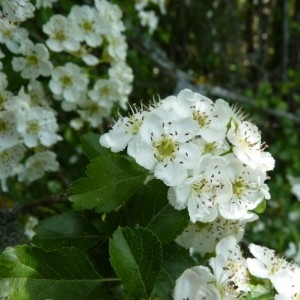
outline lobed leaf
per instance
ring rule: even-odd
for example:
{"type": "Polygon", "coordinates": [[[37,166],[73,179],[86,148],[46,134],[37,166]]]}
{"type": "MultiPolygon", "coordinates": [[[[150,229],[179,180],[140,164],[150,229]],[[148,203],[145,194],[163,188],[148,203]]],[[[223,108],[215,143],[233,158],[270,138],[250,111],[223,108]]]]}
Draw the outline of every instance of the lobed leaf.
{"type": "Polygon", "coordinates": [[[75,207],[83,209],[95,209],[99,212],[108,212],[112,211],[132,196],[139,188],[146,178],[147,174],[144,170],[128,157],[114,154],[110,154],[95,158],[88,166],[86,171],[88,178],[83,178],[78,180],[72,184],[68,192],[69,198],[75,205],[75,207]]]}

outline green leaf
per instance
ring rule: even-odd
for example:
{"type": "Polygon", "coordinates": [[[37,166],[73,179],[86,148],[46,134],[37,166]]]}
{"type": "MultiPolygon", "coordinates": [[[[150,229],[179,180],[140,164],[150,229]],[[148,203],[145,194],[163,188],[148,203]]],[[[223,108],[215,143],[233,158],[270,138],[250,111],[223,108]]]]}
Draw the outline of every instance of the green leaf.
{"type": "Polygon", "coordinates": [[[81,137],[81,146],[84,153],[90,160],[99,156],[111,153],[110,150],[110,149],[102,147],[99,142],[100,135],[98,134],[93,133],[89,133],[84,135],[81,137]]]}
{"type": "Polygon", "coordinates": [[[144,181],[147,175],[147,173],[131,159],[129,157],[113,154],[96,157],[88,166],[86,171],[88,178],[79,179],[72,184],[68,192],[69,198],[75,205],[75,207],[85,209],[91,209],[95,208],[99,212],[108,212],[112,211],[132,196],[139,188],[144,181]]]}
{"type": "Polygon", "coordinates": [[[0,256],[0,295],[9,299],[20,300],[43,300],[47,299],[56,300],[77,300],[89,299],[89,295],[101,284],[101,276],[96,272],[87,258],[79,249],[73,248],[66,248],[51,252],[47,252],[40,248],[23,245],[14,248],[10,247],[5,250],[0,256]]]}
{"type": "Polygon", "coordinates": [[[162,261],[162,248],[159,239],[148,229],[140,227],[137,227],[132,230],[128,228],[119,229],[114,233],[109,245],[109,250],[111,263],[117,274],[120,278],[127,292],[132,296],[144,299],[149,299],[161,269],[162,261]]]}
{"type": "Polygon", "coordinates": [[[175,281],[185,270],[194,266],[197,264],[189,254],[187,250],[181,248],[175,244],[166,246],[163,250],[164,250],[164,257],[162,269],[159,275],[153,292],[153,296],[159,297],[159,299],[168,300],[172,300],[172,292],[175,286],[175,281]]]}
{"type": "Polygon", "coordinates": [[[168,187],[158,180],[153,180],[144,187],[141,193],[141,197],[136,201],[136,205],[134,209],[137,219],[137,223],[144,227],[146,227],[153,231],[158,237],[163,244],[168,243],[172,241],[188,226],[189,218],[187,210],[182,210],[180,211],[173,208],[169,203],[167,196],[168,187]]]}
{"type": "Polygon", "coordinates": [[[266,207],[266,201],[265,199],[254,209],[254,213],[255,212],[259,214],[263,213],[265,211],[266,207]]]}
{"type": "Polygon", "coordinates": [[[47,250],[51,250],[58,249],[64,247],[75,247],[84,250],[88,249],[92,247],[100,241],[103,237],[99,231],[95,228],[91,222],[84,217],[78,214],[72,213],[65,213],[65,214],[53,216],[44,220],[39,222],[37,226],[33,230],[37,233],[33,238],[32,242],[37,246],[43,248],[47,250]]]}

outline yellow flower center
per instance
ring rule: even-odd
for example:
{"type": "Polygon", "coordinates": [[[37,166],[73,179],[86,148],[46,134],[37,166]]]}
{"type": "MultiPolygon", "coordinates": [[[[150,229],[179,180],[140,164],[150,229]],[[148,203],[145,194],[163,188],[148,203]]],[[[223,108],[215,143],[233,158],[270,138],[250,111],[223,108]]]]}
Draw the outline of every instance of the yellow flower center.
{"type": "Polygon", "coordinates": [[[172,139],[167,136],[163,135],[159,140],[153,143],[155,154],[156,159],[161,162],[165,160],[166,159],[174,159],[176,151],[178,147],[178,144],[172,140],[172,139]]]}

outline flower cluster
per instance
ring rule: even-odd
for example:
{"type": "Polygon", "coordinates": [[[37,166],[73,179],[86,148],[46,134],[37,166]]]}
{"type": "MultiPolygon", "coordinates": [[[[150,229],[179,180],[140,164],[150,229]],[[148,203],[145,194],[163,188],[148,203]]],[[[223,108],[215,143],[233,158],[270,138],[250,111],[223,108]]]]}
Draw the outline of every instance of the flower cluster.
{"type": "Polygon", "coordinates": [[[2,189],[6,191],[6,179],[11,176],[18,175],[19,181],[28,182],[34,181],[44,175],[45,171],[57,171],[59,166],[56,160],[56,154],[46,149],[62,139],[57,133],[58,126],[54,111],[50,107],[44,100],[44,93],[41,84],[37,81],[32,81],[28,86],[28,90],[21,88],[18,94],[14,95],[10,91],[6,90],[6,82],[2,81],[2,86],[5,88],[1,91],[0,98],[1,99],[0,106],[0,178],[2,182],[2,189]],[[21,165],[17,165],[24,156],[27,150],[33,154],[21,165]]]}
{"type": "Polygon", "coordinates": [[[55,153],[49,149],[63,139],[58,133],[57,112],[52,109],[55,105],[52,99],[60,102],[62,110],[66,112],[75,111],[69,125],[78,130],[86,124],[91,127],[97,127],[101,125],[104,118],[109,117],[114,106],[120,106],[126,110],[128,96],[131,91],[133,78],[132,69],[126,64],[127,46],[123,33],[125,28],[122,19],[122,12],[118,6],[105,0],[94,0],[94,6],[82,5],[74,5],[67,16],[59,14],[52,15],[48,21],[43,25],[44,39],[39,36],[30,35],[25,23],[21,22],[41,12],[44,7],[51,7],[56,1],[36,1],[36,9],[28,0],[20,0],[8,1],[1,1],[3,11],[3,15],[0,20],[0,43],[6,47],[5,51],[0,51],[0,180],[2,181],[2,189],[6,189],[5,184],[8,177],[17,175],[19,181],[30,182],[40,178],[46,171],[57,171],[59,167],[55,153]],[[19,73],[21,85],[10,89],[9,84],[14,81],[6,75],[13,72],[19,73]],[[9,67],[1,62],[4,59],[11,62],[9,67]],[[99,69],[100,74],[96,73],[99,69]]]}
{"type": "Polygon", "coordinates": [[[161,179],[169,187],[168,198],[170,203],[178,210],[187,208],[191,222],[212,222],[219,218],[230,220],[249,221],[256,219],[255,209],[263,200],[270,198],[268,187],[265,183],[267,176],[266,172],[274,168],[274,160],[269,153],[264,151],[265,146],[261,139],[260,132],[254,124],[246,120],[238,109],[233,109],[223,100],[219,99],[214,102],[208,98],[185,88],[176,96],[170,96],[158,102],[148,109],[135,112],[129,117],[120,118],[109,132],[101,136],[100,143],[115,152],[120,151],[127,147],[127,153],[136,160],[138,164],[150,171],[157,179],[161,179]]]}
{"type": "Polygon", "coordinates": [[[177,280],[174,292],[174,299],[228,299],[255,299],[261,297],[265,294],[272,293],[274,287],[276,294],[274,299],[281,300],[286,299],[299,299],[300,293],[300,267],[285,260],[275,255],[274,251],[264,247],[253,244],[249,244],[249,249],[254,258],[244,258],[241,250],[234,237],[230,236],[221,240],[216,247],[216,256],[209,260],[209,266],[198,266],[185,270],[177,280]],[[260,284],[251,282],[251,276],[255,276],[259,279],[265,279],[269,281],[267,282],[262,280],[260,284]]]}

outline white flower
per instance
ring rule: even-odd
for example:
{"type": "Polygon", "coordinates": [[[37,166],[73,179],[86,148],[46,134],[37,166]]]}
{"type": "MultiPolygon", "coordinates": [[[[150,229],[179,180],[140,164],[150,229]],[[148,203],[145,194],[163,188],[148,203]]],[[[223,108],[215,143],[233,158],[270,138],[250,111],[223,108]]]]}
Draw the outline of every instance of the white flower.
{"type": "Polygon", "coordinates": [[[102,124],[103,119],[109,117],[109,116],[111,112],[111,105],[104,99],[98,99],[98,102],[96,102],[87,97],[81,99],[80,103],[78,105],[77,111],[81,117],[82,121],[90,123],[92,127],[97,127],[102,124]]]}
{"type": "Polygon", "coordinates": [[[116,83],[115,89],[117,90],[119,94],[118,101],[120,105],[123,109],[126,109],[126,105],[128,100],[128,95],[131,93],[132,89],[132,83],[134,78],[132,69],[124,62],[120,61],[119,61],[112,64],[108,71],[109,75],[109,78],[116,83]]]}
{"type": "MultiPolygon", "coordinates": [[[[30,2],[30,0],[2,0],[3,14],[3,16],[9,20],[12,23],[25,21],[26,19],[31,18],[34,16],[34,12],[35,8],[30,2]]],[[[0,18],[1,16],[1,10],[0,12],[0,18]]]]}
{"type": "Polygon", "coordinates": [[[23,167],[20,171],[18,175],[18,177],[19,181],[28,183],[36,180],[42,177],[45,173],[46,172],[54,172],[58,171],[59,167],[59,165],[57,161],[56,160],[56,154],[52,152],[48,151],[42,151],[44,152],[40,152],[36,153],[27,159],[23,167]]]}
{"type": "Polygon", "coordinates": [[[247,261],[248,269],[252,275],[256,276],[256,277],[269,279],[278,293],[279,295],[275,299],[297,299],[300,295],[300,267],[288,262],[284,259],[277,256],[276,255],[274,250],[261,246],[253,244],[249,244],[249,249],[255,258],[248,258],[247,261]]]}
{"type": "Polygon", "coordinates": [[[120,35],[118,36],[109,36],[108,39],[108,44],[107,51],[109,55],[112,60],[117,61],[123,61],[126,59],[127,51],[127,44],[124,35],[120,35]]]}
{"type": "Polygon", "coordinates": [[[68,17],[72,22],[76,33],[76,39],[81,42],[84,41],[91,47],[96,47],[102,45],[102,37],[100,33],[102,28],[101,18],[99,18],[96,9],[92,7],[85,5],[81,6],[75,5],[72,8],[70,13],[68,17]]]}
{"type": "Polygon", "coordinates": [[[149,28],[149,33],[152,34],[155,30],[157,27],[158,22],[158,18],[154,11],[148,11],[140,10],[138,13],[138,17],[140,18],[141,24],[141,25],[149,28]]]}
{"type": "Polygon", "coordinates": [[[222,239],[216,246],[216,257],[210,259],[209,264],[212,268],[216,278],[218,288],[221,292],[222,295],[231,294],[238,296],[240,292],[243,293],[250,290],[249,282],[250,280],[248,273],[247,266],[247,261],[243,256],[240,248],[236,240],[233,236],[229,236],[222,239]]]}
{"type": "Polygon", "coordinates": [[[65,17],[61,15],[53,15],[49,20],[43,27],[43,31],[50,37],[46,42],[47,46],[54,52],[69,51],[75,51],[79,50],[80,46],[78,39],[80,40],[76,32],[75,28],[73,24],[70,20],[65,17]]]}
{"type": "Polygon", "coordinates": [[[6,76],[4,73],[0,72],[0,111],[6,108],[7,104],[10,103],[13,96],[12,92],[9,91],[5,89],[7,85],[6,76]]]}
{"type": "Polygon", "coordinates": [[[228,160],[228,167],[226,171],[226,178],[232,183],[233,195],[229,200],[220,202],[219,205],[219,212],[224,218],[231,219],[240,219],[240,220],[252,218],[255,213],[249,212],[254,209],[265,199],[269,199],[270,195],[268,191],[268,186],[264,182],[266,178],[266,174],[259,169],[254,170],[244,165],[232,155],[228,155],[224,157],[228,160]]]}
{"type": "Polygon", "coordinates": [[[280,269],[285,268],[289,266],[288,262],[281,258],[276,256],[275,251],[266,247],[261,246],[253,244],[249,244],[249,249],[252,254],[255,258],[248,258],[247,260],[248,268],[251,274],[260,278],[266,278],[271,279],[280,269]]]}
{"type": "Polygon", "coordinates": [[[256,168],[261,162],[262,157],[261,156],[261,146],[262,148],[261,140],[261,136],[259,131],[257,127],[252,123],[247,121],[243,121],[237,124],[232,121],[229,129],[227,135],[229,141],[233,146],[233,152],[242,162],[246,164],[252,168],[256,168]]]}
{"type": "Polygon", "coordinates": [[[190,223],[186,229],[177,237],[175,241],[181,246],[185,248],[189,249],[193,252],[199,253],[203,255],[207,253],[211,253],[215,251],[216,244],[223,238],[231,235],[235,238],[238,243],[242,238],[244,234],[245,229],[245,225],[249,220],[245,221],[233,220],[228,220],[218,216],[213,222],[205,223],[198,222],[194,223],[190,223]]]}
{"type": "Polygon", "coordinates": [[[113,104],[114,101],[115,103],[118,99],[119,94],[116,88],[116,82],[110,79],[98,79],[94,84],[93,88],[92,90],[88,92],[88,94],[92,100],[96,103],[101,102],[106,104],[108,108],[111,108],[113,104]]]}
{"type": "Polygon", "coordinates": [[[191,268],[184,271],[181,275],[176,281],[176,285],[175,286],[173,299],[176,300],[191,299],[189,300],[197,299],[201,299],[222,300],[221,296],[218,290],[215,286],[209,283],[216,281],[214,276],[207,267],[201,266],[196,266],[191,268]]]}
{"type": "Polygon", "coordinates": [[[110,148],[112,152],[118,152],[124,150],[133,137],[137,134],[145,116],[145,112],[139,112],[137,111],[128,117],[122,117],[114,124],[112,129],[107,133],[101,136],[99,140],[100,144],[105,147],[110,148]]]}
{"type": "Polygon", "coordinates": [[[190,111],[189,114],[198,124],[199,126],[198,136],[199,135],[208,143],[216,142],[221,140],[222,142],[225,138],[227,129],[227,125],[229,121],[229,116],[226,112],[228,109],[228,104],[222,100],[218,100],[214,103],[211,99],[197,93],[193,93],[190,89],[184,89],[177,96],[178,100],[188,107],[190,111]]]}
{"type": "Polygon", "coordinates": [[[20,141],[20,136],[18,132],[17,133],[16,122],[17,121],[14,113],[9,111],[5,111],[0,111],[0,151],[4,150],[13,146],[19,143],[20,141]]]}
{"type": "Polygon", "coordinates": [[[98,10],[98,18],[101,19],[102,24],[102,28],[101,31],[106,37],[113,36],[120,36],[120,32],[124,31],[125,27],[122,21],[121,22],[122,13],[121,9],[115,4],[113,4],[105,0],[94,0],[96,9],[98,10]]]}
{"type": "Polygon", "coordinates": [[[26,149],[23,144],[19,143],[7,148],[3,150],[0,149],[0,179],[3,180],[13,175],[14,175],[15,171],[14,170],[18,163],[23,157],[26,150],[26,149]]]}
{"type": "Polygon", "coordinates": [[[35,5],[37,9],[44,8],[51,8],[55,2],[59,1],[57,0],[36,0],[36,4],[35,5]]]}
{"type": "Polygon", "coordinates": [[[83,73],[82,69],[78,66],[72,63],[67,63],[63,66],[56,67],[52,73],[52,76],[49,85],[50,88],[53,93],[58,96],[62,95],[64,99],[68,102],[75,103],[79,101],[83,93],[85,93],[87,88],[88,83],[88,79],[87,75],[83,73]]]}
{"type": "Polygon", "coordinates": [[[5,44],[6,46],[11,52],[16,54],[19,53],[24,41],[28,39],[28,31],[24,28],[20,27],[16,27],[12,24],[10,23],[6,20],[2,20],[0,23],[0,42],[5,44]]]}
{"type": "Polygon", "coordinates": [[[209,268],[202,266],[198,266],[185,270],[181,276],[176,281],[174,293],[174,299],[182,300],[183,299],[220,299],[233,300],[237,299],[245,293],[250,290],[249,282],[249,278],[246,265],[246,261],[243,257],[240,249],[235,239],[231,236],[223,239],[216,245],[216,257],[210,259],[209,264],[212,270],[212,273],[209,268]]]}
{"type": "Polygon", "coordinates": [[[12,64],[14,70],[21,72],[21,76],[26,79],[36,79],[39,75],[48,76],[51,74],[53,67],[52,63],[49,60],[49,53],[47,48],[43,44],[39,43],[34,45],[30,40],[26,40],[22,46],[21,53],[25,57],[13,57],[12,64]]]}
{"type": "Polygon", "coordinates": [[[192,222],[200,221],[201,222],[212,222],[218,217],[218,206],[219,202],[228,202],[231,198],[233,193],[231,183],[225,178],[227,167],[228,169],[227,162],[223,157],[216,157],[209,154],[206,154],[199,159],[195,164],[194,168],[191,175],[181,183],[175,187],[173,187],[175,196],[175,200],[169,192],[169,202],[177,209],[188,208],[189,215],[192,222]]]}
{"type": "Polygon", "coordinates": [[[155,177],[164,181],[166,185],[171,186],[177,185],[187,177],[187,169],[192,168],[196,159],[200,154],[196,145],[189,141],[196,135],[198,128],[197,124],[194,120],[187,118],[180,118],[172,122],[173,111],[163,111],[160,107],[152,111],[144,120],[137,134],[129,143],[127,148],[128,154],[134,158],[138,164],[149,170],[153,171],[155,177]]]}
{"type": "Polygon", "coordinates": [[[17,122],[17,126],[18,132],[22,135],[23,139],[25,145],[30,148],[35,147],[39,145],[39,143],[47,147],[48,147],[63,139],[55,133],[58,129],[58,127],[54,113],[50,110],[37,106],[31,108],[21,116],[17,122]]]}

